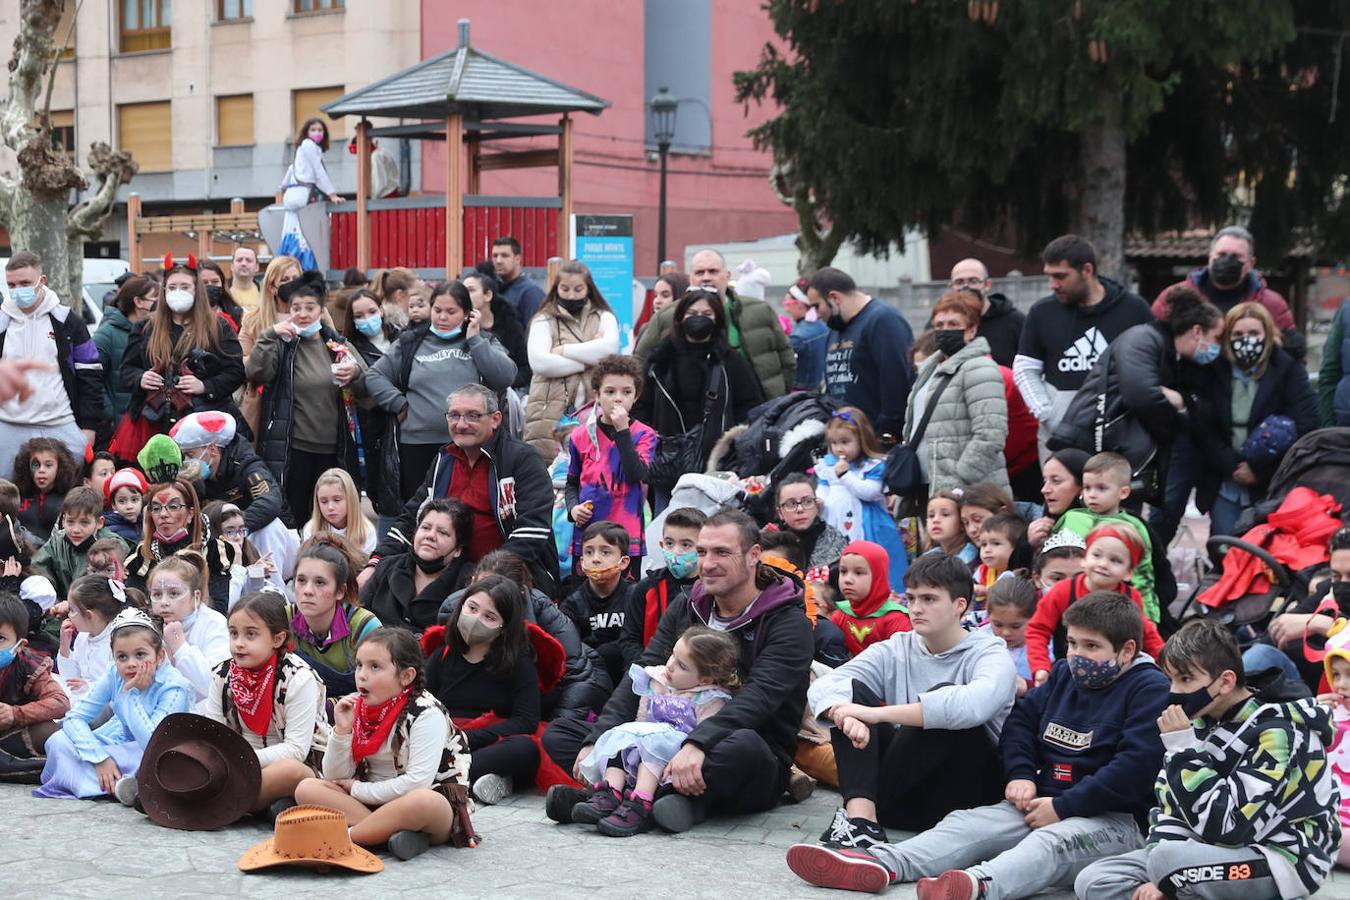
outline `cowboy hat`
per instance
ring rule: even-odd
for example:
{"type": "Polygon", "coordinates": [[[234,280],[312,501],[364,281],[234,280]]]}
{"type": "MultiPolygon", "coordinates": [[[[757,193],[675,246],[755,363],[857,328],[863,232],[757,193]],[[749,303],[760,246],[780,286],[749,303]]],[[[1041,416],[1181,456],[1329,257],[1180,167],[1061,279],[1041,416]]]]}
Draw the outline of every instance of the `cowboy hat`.
{"type": "Polygon", "coordinates": [[[350,840],[345,816],[340,811],[318,806],[303,805],[290,808],[276,816],[274,837],[248,850],[237,864],[242,871],[250,872],[267,867],[286,864],[318,867],[321,871],[336,866],[365,874],[379,873],[385,866],[379,858],[350,840]]]}
{"type": "Polygon", "coordinates": [[[193,713],[176,713],[165,718],[156,729],[146,746],[137,778],[140,801],[150,819],[162,826],[184,830],[211,830],[233,823],[249,811],[258,796],[261,780],[261,772],[256,753],[243,737],[225,725],[193,713]]]}

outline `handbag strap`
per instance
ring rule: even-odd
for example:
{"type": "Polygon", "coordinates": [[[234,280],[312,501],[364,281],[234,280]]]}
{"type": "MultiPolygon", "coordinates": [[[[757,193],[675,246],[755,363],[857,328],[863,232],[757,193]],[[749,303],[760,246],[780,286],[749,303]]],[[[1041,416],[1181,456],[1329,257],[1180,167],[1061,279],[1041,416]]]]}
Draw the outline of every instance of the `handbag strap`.
{"type": "Polygon", "coordinates": [[[936,386],[927,406],[922,415],[914,431],[906,443],[911,449],[917,448],[922,439],[934,411],[943,392],[954,377],[954,373],[937,376],[942,380],[936,386]]]}

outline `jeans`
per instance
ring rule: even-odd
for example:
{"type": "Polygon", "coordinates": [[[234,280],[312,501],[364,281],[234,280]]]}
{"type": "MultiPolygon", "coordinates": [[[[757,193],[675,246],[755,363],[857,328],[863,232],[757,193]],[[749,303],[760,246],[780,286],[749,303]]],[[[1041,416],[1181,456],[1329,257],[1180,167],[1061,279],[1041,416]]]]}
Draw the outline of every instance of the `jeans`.
{"type": "Polygon", "coordinates": [[[1194,486],[1199,463],[1194,445],[1187,437],[1177,437],[1171,448],[1162,504],[1151,507],[1149,522],[1164,547],[1170,544],[1179,526],[1194,486]]]}
{"type": "Polygon", "coordinates": [[[1296,682],[1301,682],[1303,678],[1295,662],[1287,653],[1271,644],[1259,641],[1254,643],[1242,654],[1243,669],[1248,673],[1271,668],[1279,668],[1286,677],[1296,682]]]}
{"type": "MultiPolygon", "coordinates": [[[[1079,874],[1074,885],[1076,896],[1085,900],[1130,900],[1139,886],[1147,882],[1157,886],[1168,880],[1170,889],[1168,896],[1184,900],[1264,900],[1285,895],[1271,873],[1267,857],[1254,847],[1221,847],[1190,840],[1180,841],[1163,841],[1151,850],[1141,849],[1093,863],[1079,874]],[[1235,880],[1209,879],[1216,875],[1235,875],[1235,880]]],[[[1291,870],[1286,878],[1297,880],[1291,870]]]]}

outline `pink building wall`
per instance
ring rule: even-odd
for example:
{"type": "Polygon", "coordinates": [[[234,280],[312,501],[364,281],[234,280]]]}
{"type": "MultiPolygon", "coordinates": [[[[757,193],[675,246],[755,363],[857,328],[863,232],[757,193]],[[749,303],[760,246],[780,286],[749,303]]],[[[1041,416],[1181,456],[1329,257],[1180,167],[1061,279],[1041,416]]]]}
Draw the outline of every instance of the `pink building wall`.
{"type": "MultiPolygon", "coordinates": [[[[598,117],[583,113],[575,119],[574,207],[577,212],[634,214],[636,271],[639,276],[656,274],[659,168],[655,159],[649,161],[643,144],[648,98],[644,83],[643,3],[638,0],[570,0],[566,4],[528,0],[422,0],[422,58],[428,58],[457,44],[457,18],[470,18],[472,46],[608,100],[612,105],[598,117]]],[[[771,156],[754,150],[745,132],[770,116],[764,108],[750,107],[749,114],[734,100],[733,71],[754,67],[763,44],[774,36],[767,16],[755,0],[712,0],[712,155],[669,157],[667,256],[681,262],[685,245],[751,239],[796,231],[796,216],[775,197],[768,184],[771,156]]],[[[481,193],[509,195],[557,195],[555,168],[484,172],[481,193]]],[[[427,141],[422,156],[422,185],[426,192],[444,191],[445,146],[427,141]]],[[[504,143],[512,150],[551,147],[551,139],[538,138],[504,143]]],[[[707,117],[702,105],[682,104],[678,116],[707,117]]],[[[795,273],[773,273],[783,279],[795,273]]]]}

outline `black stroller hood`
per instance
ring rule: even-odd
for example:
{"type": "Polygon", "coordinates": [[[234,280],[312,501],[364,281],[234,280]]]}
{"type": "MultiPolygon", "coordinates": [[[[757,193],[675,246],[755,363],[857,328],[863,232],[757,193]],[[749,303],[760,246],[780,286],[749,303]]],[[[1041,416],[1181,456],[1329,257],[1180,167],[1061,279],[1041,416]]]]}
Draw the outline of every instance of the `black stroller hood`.
{"type": "Polygon", "coordinates": [[[1350,507],[1350,427],[1334,427],[1317,430],[1303,436],[1288,451],[1271,479],[1268,490],[1268,498],[1282,500],[1294,487],[1307,487],[1321,494],[1330,494],[1342,504],[1342,517],[1350,507]]]}

